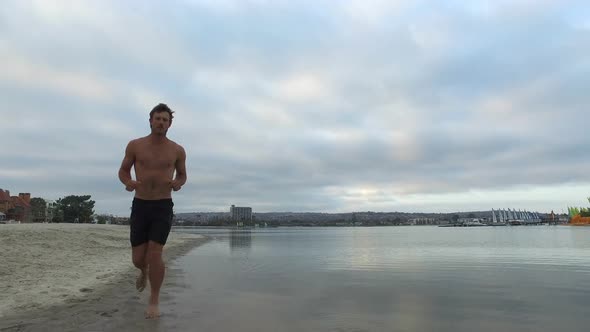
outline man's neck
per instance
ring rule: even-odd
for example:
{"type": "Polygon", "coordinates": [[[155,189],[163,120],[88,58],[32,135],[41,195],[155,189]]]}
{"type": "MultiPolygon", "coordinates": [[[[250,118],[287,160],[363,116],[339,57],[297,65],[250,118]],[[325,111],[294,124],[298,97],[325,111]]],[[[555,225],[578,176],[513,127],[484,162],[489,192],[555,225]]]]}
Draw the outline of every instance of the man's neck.
{"type": "Polygon", "coordinates": [[[166,136],[167,135],[160,135],[152,133],[151,132],[149,136],[148,134],[148,140],[153,143],[157,144],[166,142],[168,140],[166,136]]]}

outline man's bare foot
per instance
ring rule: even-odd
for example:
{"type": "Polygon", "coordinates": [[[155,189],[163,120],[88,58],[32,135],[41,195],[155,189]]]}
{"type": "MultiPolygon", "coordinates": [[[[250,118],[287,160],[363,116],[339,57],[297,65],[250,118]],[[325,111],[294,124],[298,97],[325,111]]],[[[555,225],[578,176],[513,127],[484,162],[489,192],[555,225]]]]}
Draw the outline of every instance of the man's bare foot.
{"type": "Polygon", "coordinates": [[[145,312],[145,318],[148,319],[154,319],[159,317],[160,315],[158,304],[150,304],[145,312]]]}
{"type": "Polygon", "coordinates": [[[136,280],[136,289],[139,291],[137,292],[141,292],[145,289],[147,280],[147,274],[146,272],[142,270],[140,274],[138,276],[136,280]]]}

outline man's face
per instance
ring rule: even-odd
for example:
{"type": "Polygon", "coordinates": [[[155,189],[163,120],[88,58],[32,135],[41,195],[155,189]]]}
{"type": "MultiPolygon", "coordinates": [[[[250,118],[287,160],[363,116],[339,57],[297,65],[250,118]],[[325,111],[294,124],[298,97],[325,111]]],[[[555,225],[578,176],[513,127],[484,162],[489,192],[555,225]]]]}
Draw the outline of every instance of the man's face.
{"type": "Polygon", "coordinates": [[[170,116],[168,112],[155,112],[150,120],[150,126],[152,130],[152,133],[161,135],[165,135],[167,131],[171,124],[170,121],[170,116]]]}

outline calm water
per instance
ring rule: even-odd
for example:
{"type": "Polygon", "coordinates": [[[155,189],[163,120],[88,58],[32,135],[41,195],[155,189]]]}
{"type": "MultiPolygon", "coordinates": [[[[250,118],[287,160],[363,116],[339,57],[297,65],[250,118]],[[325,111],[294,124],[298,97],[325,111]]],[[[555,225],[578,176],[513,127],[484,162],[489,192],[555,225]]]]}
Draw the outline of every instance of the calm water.
{"type": "Polygon", "coordinates": [[[281,228],[240,231],[213,229],[183,229],[215,238],[171,265],[171,269],[180,270],[168,303],[163,303],[163,310],[169,318],[161,321],[162,329],[214,331],[559,331],[588,331],[590,324],[590,228],[559,226],[538,226],[534,227],[485,227],[463,228],[413,227],[347,228],[281,228]]]}

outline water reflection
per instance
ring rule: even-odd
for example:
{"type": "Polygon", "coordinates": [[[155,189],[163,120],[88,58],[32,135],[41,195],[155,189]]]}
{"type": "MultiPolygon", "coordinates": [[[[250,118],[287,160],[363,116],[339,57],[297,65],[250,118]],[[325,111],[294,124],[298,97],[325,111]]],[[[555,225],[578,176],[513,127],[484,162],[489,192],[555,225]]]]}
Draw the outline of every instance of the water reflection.
{"type": "Polygon", "coordinates": [[[250,249],[252,244],[252,235],[249,229],[242,230],[236,229],[232,229],[230,232],[230,238],[229,243],[231,251],[237,250],[242,251],[250,249]]]}
{"type": "Polygon", "coordinates": [[[590,292],[587,286],[590,273],[590,228],[552,227],[501,227],[452,229],[425,226],[421,227],[345,228],[211,229],[197,230],[215,238],[174,263],[183,270],[182,279],[198,280],[188,289],[173,293],[174,303],[168,303],[167,311],[176,313],[174,319],[164,320],[162,330],[232,331],[282,332],[301,331],[414,331],[458,332],[537,331],[586,331],[589,323],[590,292]]]}

